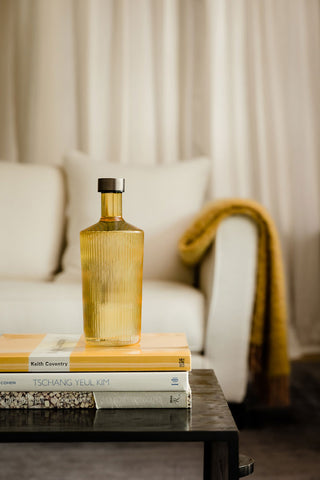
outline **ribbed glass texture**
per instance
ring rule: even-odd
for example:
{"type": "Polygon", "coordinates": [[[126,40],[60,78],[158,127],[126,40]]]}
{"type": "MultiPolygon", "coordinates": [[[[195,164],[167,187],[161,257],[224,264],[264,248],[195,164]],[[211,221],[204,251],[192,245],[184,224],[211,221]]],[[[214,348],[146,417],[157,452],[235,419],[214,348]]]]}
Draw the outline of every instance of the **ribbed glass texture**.
{"type": "MultiPolygon", "coordinates": [[[[80,239],[82,274],[83,312],[85,337],[88,343],[115,346],[119,346],[137,343],[140,339],[141,329],[142,284],[143,266],[143,249],[144,235],[143,231],[125,222],[116,212],[112,212],[114,216],[104,216],[104,201],[102,201],[102,214],[101,221],[80,233],[80,239]]],[[[121,195],[108,193],[102,196],[104,200],[110,202],[110,197],[121,195]]],[[[113,203],[119,203],[117,198],[113,203]]]]}

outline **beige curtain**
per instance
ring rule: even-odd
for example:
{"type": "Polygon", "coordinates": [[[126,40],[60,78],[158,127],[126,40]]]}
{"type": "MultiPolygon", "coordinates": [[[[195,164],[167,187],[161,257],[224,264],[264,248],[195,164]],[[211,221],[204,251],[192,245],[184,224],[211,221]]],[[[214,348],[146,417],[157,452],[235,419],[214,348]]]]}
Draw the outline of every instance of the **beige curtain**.
{"type": "Polygon", "coordinates": [[[280,231],[285,252],[292,320],[302,345],[320,348],[320,186],[318,129],[320,124],[319,110],[320,60],[320,0],[14,0],[0,0],[0,158],[12,161],[61,164],[63,152],[71,148],[78,148],[95,156],[116,162],[152,164],[173,162],[200,154],[210,155],[212,162],[211,197],[231,196],[252,197],[263,203],[273,215],[280,231]]]}

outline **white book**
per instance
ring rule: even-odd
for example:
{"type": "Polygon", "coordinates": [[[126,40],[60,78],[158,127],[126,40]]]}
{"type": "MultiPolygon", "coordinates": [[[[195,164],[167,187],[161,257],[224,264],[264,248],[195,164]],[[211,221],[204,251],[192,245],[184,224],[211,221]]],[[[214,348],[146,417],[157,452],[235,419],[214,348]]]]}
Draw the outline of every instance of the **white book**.
{"type": "Polygon", "coordinates": [[[41,373],[37,372],[11,373],[0,373],[0,391],[19,391],[23,392],[30,391],[91,391],[89,392],[105,391],[187,391],[189,387],[188,372],[178,372],[172,371],[170,372],[71,372],[41,373]]]}
{"type": "Polygon", "coordinates": [[[127,391],[129,392],[95,392],[93,393],[97,409],[122,409],[145,408],[191,408],[191,390],[186,391],[181,391],[175,392],[171,391],[137,392],[127,391]]]}
{"type": "Polygon", "coordinates": [[[191,390],[187,391],[175,392],[156,391],[158,392],[127,392],[121,391],[115,392],[111,391],[107,392],[31,392],[0,392],[0,409],[81,409],[85,408],[108,409],[133,409],[142,408],[146,409],[155,408],[191,408],[191,390]]]}

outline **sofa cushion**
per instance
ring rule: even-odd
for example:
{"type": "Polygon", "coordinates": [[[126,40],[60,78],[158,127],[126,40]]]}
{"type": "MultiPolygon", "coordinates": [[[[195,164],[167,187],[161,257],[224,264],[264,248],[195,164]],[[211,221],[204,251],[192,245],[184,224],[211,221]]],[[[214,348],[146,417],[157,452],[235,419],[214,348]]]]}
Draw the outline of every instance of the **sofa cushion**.
{"type": "Polygon", "coordinates": [[[79,231],[97,222],[100,217],[100,195],[97,191],[97,178],[102,177],[126,177],[126,191],[123,196],[123,217],[130,223],[142,228],[145,233],[144,266],[144,278],[150,278],[175,281],[182,281],[191,283],[193,273],[191,269],[183,265],[179,258],[177,247],[178,240],[193,217],[203,205],[207,187],[210,165],[209,159],[199,158],[191,161],[179,162],[171,165],[146,167],[142,166],[130,166],[112,163],[94,161],[86,155],[79,152],[72,152],[65,158],[65,168],[67,176],[69,202],[68,209],[67,247],[63,260],[64,271],[75,272],[80,271],[80,260],[79,231]]]}
{"type": "Polygon", "coordinates": [[[12,281],[0,280],[0,333],[13,333],[17,334],[34,333],[81,333],[82,329],[82,300],[81,289],[77,283],[71,283],[66,286],[62,283],[37,281],[12,281]]]}
{"type": "MultiPolygon", "coordinates": [[[[29,282],[0,280],[0,333],[82,333],[83,329],[82,312],[82,301],[81,282],[68,274],[59,274],[55,282],[29,282]]],[[[142,330],[146,332],[185,332],[192,350],[199,352],[203,349],[204,322],[204,297],[200,291],[186,285],[168,282],[144,280],[143,291],[142,330]]]]}
{"type": "Polygon", "coordinates": [[[144,332],[183,332],[186,334],[190,348],[192,352],[199,352],[203,351],[204,333],[205,307],[205,297],[201,291],[190,286],[181,283],[155,280],[145,280],[143,288],[142,319],[142,327],[144,332]]]}
{"type": "Polygon", "coordinates": [[[0,245],[0,278],[35,280],[49,280],[58,267],[60,258],[64,225],[65,189],[62,171],[56,167],[31,164],[19,164],[0,161],[0,222],[1,226],[0,245]]]}

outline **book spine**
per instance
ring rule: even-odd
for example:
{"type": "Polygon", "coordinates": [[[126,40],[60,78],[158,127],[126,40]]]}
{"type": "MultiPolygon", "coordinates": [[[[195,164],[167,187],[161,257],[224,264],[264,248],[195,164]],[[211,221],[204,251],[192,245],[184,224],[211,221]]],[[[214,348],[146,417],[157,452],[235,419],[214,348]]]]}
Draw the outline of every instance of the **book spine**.
{"type": "Polygon", "coordinates": [[[134,371],[191,371],[191,354],[184,334],[142,334],[140,345],[138,349],[135,345],[123,347],[119,351],[118,347],[102,347],[88,348],[83,337],[79,335],[72,335],[49,334],[45,335],[0,335],[0,372],[6,373],[25,372],[80,372],[89,371],[93,372],[134,371]]]}
{"type": "Polygon", "coordinates": [[[17,372],[23,373],[30,372],[84,372],[82,371],[91,372],[111,372],[116,371],[120,372],[137,371],[145,372],[164,371],[180,371],[182,372],[191,370],[191,356],[187,355],[176,357],[173,356],[167,357],[163,355],[161,358],[142,356],[138,359],[134,359],[132,356],[128,358],[124,356],[120,358],[105,359],[100,361],[96,359],[92,361],[88,358],[84,359],[74,358],[69,359],[65,356],[61,357],[50,357],[42,356],[38,358],[32,356],[19,363],[5,359],[4,362],[0,355],[0,373],[17,372]]]}
{"type": "Polygon", "coordinates": [[[90,391],[185,391],[189,389],[188,372],[101,372],[37,373],[26,372],[28,373],[0,373],[0,391],[90,391]]]}
{"type": "Polygon", "coordinates": [[[146,408],[191,408],[191,391],[174,392],[156,391],[154,392],[94,392],[94,397],[97,409],[117,409],[146,408]]]}
{"type": "Polygon", "coordinates": [[[163,392],[159,391],[157,392],[0,392],[0,409],[76,409],[85,408],[108,409],[154,408],[191,408],[191,391],[185,392],[163,392]]]}

